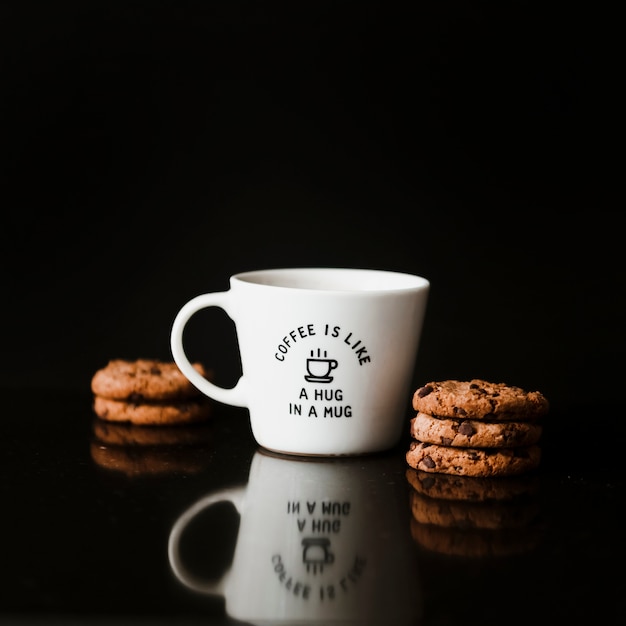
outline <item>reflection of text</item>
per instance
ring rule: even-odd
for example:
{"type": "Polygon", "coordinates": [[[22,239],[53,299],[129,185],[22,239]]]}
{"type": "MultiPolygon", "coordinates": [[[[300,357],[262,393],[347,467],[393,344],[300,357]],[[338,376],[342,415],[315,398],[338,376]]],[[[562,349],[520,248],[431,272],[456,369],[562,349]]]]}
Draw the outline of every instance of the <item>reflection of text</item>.
{"type": "Polygon", "coordinates": [[[288,574],[284,563],[280,555],[277,554],[271,557],[274,571],[277,575],[279,581],[284,588],[292,593],[293,595],[308,599],[310,595],[311,587],[307,584],[300,581],[294,580],[292,576],[288,574]]]}
{"type": "Polygon", "coordinates": [[[287,504],[287,513],[299,516],[297,519],[297,525],[300,532],[307,532],[312,534],[321,533],[339,533],[341,529],[341,518],[350,515],[350,502],[332,501],[307,501],[303,503],[296,501],[289,501],[287,504]],[[300,517],[303,513],[306,517],[300,517]]]}
{"type": "MultiPolygon", "coordinates": [[[[319,585],[319,601],[323,602],[332,601],[344,594],[349,593],[352,588],[356,585],[364,573],[367,562],[366,559],[357,555],[347,572],[333,582],[327,582],[319,585]]],[[[312,589],[310,584],[295,578],[288,571],[280,554],[274,554],[271,559],[273,570],[282,587],[291,594],[304,600],[308,600],[312,597],[311,594],[312,589]]]]}
{"type": "Polygon", "coordinates": [[[291,550],[286,554],[274,554],[271,559],[273,570],[281,585],[290,593],[305,600],[312,598],[318,602],[329,603],[349,592],[356,585],[363,575],[367,562],[366,558],[355,553],[347,558],[341,555],[345,550],[344,541],[350,543],[350,536],[340,536],[345,524],[354,513],[350,500],[310,499],[295,500],[286,501],[286,513],[296,525],[299,536],[300,555],[291,550]],[[315,578],[319,582],[310,582],[315,578]]]}
{"type": "Polygon", "coordinates": [[[348,593],[354,584],[356,584],[361,577],[365,569],[366,563],[366,559],[356,556],[352,566],[346,574],[339,579],[337,583],[331,584],[320,585],[319,590],[319,597],[321,601],[333,601],[340,593],[348,593]]]}

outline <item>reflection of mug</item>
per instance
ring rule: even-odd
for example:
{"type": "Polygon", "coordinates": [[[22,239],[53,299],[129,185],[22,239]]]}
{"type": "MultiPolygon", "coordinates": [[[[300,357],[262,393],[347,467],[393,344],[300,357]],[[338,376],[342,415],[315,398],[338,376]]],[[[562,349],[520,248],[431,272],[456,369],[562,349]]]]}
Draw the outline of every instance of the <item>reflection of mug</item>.
{"type": "Polygon", "coordinates": [[[246,272],[230,277],[230,290],[198,295],[183,306],[175,317],[170,336],[173,358],[182,372],[202,393],[222,403],[248,408],[253,436],[260,445],[275,452],[318,455],[362,454],[389,449],[400,440],[410,403],[410,389],[430,284],[422,277],[396,272],[359,269],[325,268],[292,268],[246,272]],[[191,317],[201,310],[212,307],[222,308],[235,324],[243,374],[232,388],[218,386],[200,375],[190,361],[183,340],[184,329],[191,317]]]}
{"type": "Polygon", "coordinates": [[[303,621],[324,623],[335,620],[360,624],[417,624],[421,614],[421,592],[417,571],[417,558],[410,533],[410,514],[406,506],[406,486],[400,470],[394,475],[397,459],[385,458],[318,460],[295,460],[257,452],[253,458],[248,486],[228,489],[205,496],[181,515],[171,530],[168,549],[172,570],[180,581],[196,591],[225,598],[227,612],[230,617],[256,624],[266,623],[285,624],[303,621]],[[179,545],[190,521],[206,508],[223,501],[232,501],[240,515],[239,532],[231,568],[217,580],[206,580],[197,572],[190,571],[182,561],[179,545]]]}

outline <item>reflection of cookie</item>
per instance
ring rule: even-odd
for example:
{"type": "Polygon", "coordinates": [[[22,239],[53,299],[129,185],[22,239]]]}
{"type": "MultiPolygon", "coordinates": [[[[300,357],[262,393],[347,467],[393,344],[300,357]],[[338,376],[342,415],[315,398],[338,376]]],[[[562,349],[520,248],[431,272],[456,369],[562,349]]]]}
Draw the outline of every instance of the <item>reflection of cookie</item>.
{"type": "Polygon", "coordinates": [[[496,530],[446,528],[420,523],[412,518],[410,527],[411,537],[425,550],[442,554],[471,558],[476,557],[504,557],[526,553],[536,548],[540,544],[542,533],[540,527],[532,524],[528,527],[496,530]]]}
{"type": "Polygon", "coordinates": [[[106,445],[97,441],[92,441],[90,449],[92,459],[98,466],[133,477],[179,473],[194,474],[204,469],[209,463],[210,455],[204,447],[200,446],[196,447],[156,446],[126,446],[106,445]]]}
{"type": "Polygon", "coordinates": [[[434,499],[412,491],[410,495],[410,501],[411,511],[414,519],[423,524],[431,524],[443,527],[495,529],[516,528],[528,525],[538,514],[538,505],[536,501],[527,499],[519,499],[514,501],[490,502],[475,502],[434,499]]]}
{"type": "Polygon", "coordinates": [[[101,419],[93,419],[93,433],[96,439],[103,444],[133,446],[149,446],[184,445],[205,444],[211,442],[213,430],[211,424],[199,423],[188,425],[164,426],[157,428],[148,428],[127,423],[108,422],[101,419]]]}
{"type": "Polygon", "coordinates": [[[457,475],[462,476],[477,476],[484,477],[517,475],[534,469],[539,465],[541,456],[541,448],[537,445],[513,448],[495,448],[487,449],[454,447],[425,443],[413,440],[410,444],[406,457],[408,465],[416,469],[431,472],[457,475]]]}
{"type": "Polygon", "coordinates": [[[414,410],[434,416],[452,418],[485,419],[493,421],[508,420],[527,421],[540,418],[547,413],[549,407],[547,399],[538,391],[529,392],[517,387],[501,383],[491,383],[477,378],[467,381],[449,380],[438,382],[430,382],[415,391],[412,402],[414,410]]]}
{"type": "MultiPolygon", "coordinates": [[[[110,422],[94,417],[93,424],[93,439],[91,443],[91,456],[95,463],[101,467],[131,476],[141,476],[177,473],[195,473],[203,469],[211,458],[210,448],[213,438],[213,431],[210,423],[177,424],[172,426],[162,425],[157,427],[110,422]]],[[[102,402],[116,402],[111,400],[101,399],[102,402]]]]}
{"type": "Polygon", "coordinates": [[[542,431],[542,426],[535,422],[512,421],[490,422],[482,420],[447,418],[438,418],[420,412],[410,421],[410,432],[412,437],[423,442],[448,446],[469,447],[502,447],[525,446],[536,443],[540,438],[542,431]]]}
{"type": "MultiPolygon", "coordinates": [[[[91,388],[94,395],[117,400],[129,400],[134,402],[176,400],[198,396],[200,393],[196,387],[192,385],[182,373],[174,362],[166,362],[154,359],[140,359],[133,361],[119,359],[109,360],[107,365],[95,373],[91,381],[91,388]]],[[[202,364],[196,362],[193,367],[206,378],[209,374],[202,364]]]]}
{"type": "Polygon", "coordinates": [[[414,490],[429,497],[447,500],[456,500],[482,502],[493,500],[501,501],[510,500],[520,497],[535,494],[538,489],[538,477],[534,474],[522,476],[502,477],[472,477],[426,472],[409,467],[406,471],[406,477],[408,482],[414,490]]]}
{"type": "Polygon", "coordinates": [[[211,412],[211,405],[206,398],[191,399],[179,402],[147,402],[139,403],[120,401],[101,397],[96,395],[94,399],[93,408],[96,415],[103,420],[114,422],[127,422],[137,425],[171,425],[201,421],[208,418],[211,412]]]}

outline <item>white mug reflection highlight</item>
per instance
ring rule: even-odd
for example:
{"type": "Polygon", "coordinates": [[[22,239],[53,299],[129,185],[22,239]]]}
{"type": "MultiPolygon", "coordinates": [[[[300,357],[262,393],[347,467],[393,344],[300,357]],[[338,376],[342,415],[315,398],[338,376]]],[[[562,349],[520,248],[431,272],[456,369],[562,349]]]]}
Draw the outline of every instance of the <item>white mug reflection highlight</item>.
{"type": "Polygon", "coordinates": [[[170,533],[168,549],[170,565],[178,580],[191,589],[207,595],[224,597],[228,616],[254,624],[340,621],[344,623],[417,624],[421,618],[422,602],[416,555],[410,533],[410,517],[406,501],[406,484],[400,471],[393,480],[393,458],[314,460],[293,460],[258,451],[252,461],[248,485],[212,493],[197,501],[178,518],[170,533]],[[208,580],[187,567],[181,558],[180,543],[187,527],[195,517],[212,505],[226,501],[232,502],[241,517],[231,568],[216,580],[208,580]]]}

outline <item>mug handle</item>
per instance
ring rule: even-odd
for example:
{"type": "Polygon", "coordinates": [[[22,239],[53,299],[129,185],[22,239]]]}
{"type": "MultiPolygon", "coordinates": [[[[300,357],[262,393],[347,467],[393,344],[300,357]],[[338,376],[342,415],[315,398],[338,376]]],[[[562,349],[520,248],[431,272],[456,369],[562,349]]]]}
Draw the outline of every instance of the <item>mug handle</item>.
{"type": "Polygon", "coordinates": [[[223,573],[219,579],[212,581],[198,577],[187,569],[181,560],[179,546],[181,536],[188,523],[199,513],[206,508],[217,503],[227,501],[232,502],[240,516],[241,514],[243,498],[245,494],[246,486],[226,489],[203,497],[186,510],[177,520],[171,530],[168,542],[168,555],[170,566],[178,580],[192,590],[211,595],[223,595],[230,569],[223,573]]]}
{"type": "Polygon", "coordinates": [[[243,376],[241,376],[233,388],[223,388],[207,380],[193,367],[184,350],[183,343],[183,332],[188,321],[196,312],[204,308],[215,307],[221,308],[233,319],[229,312],[229,291],[223,291],[199,295],[187,302],[180,310],[176,316],[172,327],[170,341],[173,358],[179,368],[188,380],[205,395],[225,404],[240,407],[247,407],[247,402],[243,376]]]}

